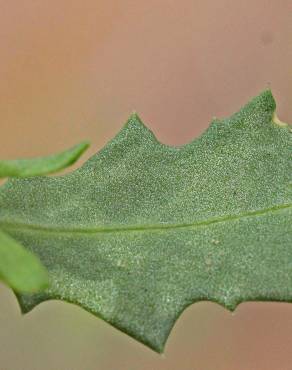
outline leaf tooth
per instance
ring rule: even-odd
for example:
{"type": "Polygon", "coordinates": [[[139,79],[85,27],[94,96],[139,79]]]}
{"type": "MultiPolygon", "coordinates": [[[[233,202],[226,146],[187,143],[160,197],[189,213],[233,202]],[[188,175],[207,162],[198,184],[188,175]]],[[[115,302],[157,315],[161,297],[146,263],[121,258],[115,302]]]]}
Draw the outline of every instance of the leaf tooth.
{"type": "Polygon", "coordinates": [[[125,127],[129,127],[138,130],[146,130],[147,132],[151,132],[147,126],[143,123],[142,119],[141,119],[136,111],[133,111],[129,117],[125,125],[125,127]]]}
{"type": "Polygon", "coordinates": [[[270,89],[265,89],[267,90],[262,91],[259,95],[251,99],[239,112],[243,112],[254,113],[254,111],[262,113],[266,112],[271,114],[275,111],[276,107],[276,102],[270,89]]]}
{"type": "Polygon", "coordinates": [[[151,130],[145,125],[139,116],[134,110],[123,127],[114,140],[118,138],[123,138],[123,139],[139,141],[139,142],[147,140],[147,142],[152,141],[158,142],[155,136],[151,130]]]}
{"type": "Polygon", "coordinates": [[[253,127],[256,125],[264,125],[271,124],[274,113],[276,109],[276,103],[272,93],[270,89],[266,89],[260,93],[260,94],[253,98],[237,112],[230,117],[226,119],[224,119],[224,123],[227,124],[229,123],[236,126],[239,124],[243,126],[253,127]]]}

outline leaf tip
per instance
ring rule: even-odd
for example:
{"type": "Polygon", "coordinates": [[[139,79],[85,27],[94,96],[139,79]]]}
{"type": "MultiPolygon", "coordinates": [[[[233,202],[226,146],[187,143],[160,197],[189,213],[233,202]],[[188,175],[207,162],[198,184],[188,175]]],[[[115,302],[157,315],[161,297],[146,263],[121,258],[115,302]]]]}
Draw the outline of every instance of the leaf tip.
{"type": "Polygon", "coordinates": [[[73,163],[77,161],[83,153],[87,150],[90,145],[90,142],[88,141],[84,141],[80,143],[71,148],[71,152],[72,158],[71,156],[72,162],[70,163],[73,163]]]}

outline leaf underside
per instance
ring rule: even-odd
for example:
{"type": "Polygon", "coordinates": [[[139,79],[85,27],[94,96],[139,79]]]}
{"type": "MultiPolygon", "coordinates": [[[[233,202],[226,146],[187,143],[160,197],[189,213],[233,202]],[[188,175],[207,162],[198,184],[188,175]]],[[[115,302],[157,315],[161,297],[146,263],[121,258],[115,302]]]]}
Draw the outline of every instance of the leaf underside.
{"type": "Polygon", "coordinates": [[[233,311],[240,302],[264,300],[292,302],[292,136],[290,126],[276,124],[273,120],[275,101],[269,89],[252,100],[237,113],[227,119],[215,120],[201,137],[181,147],[171,147],[160,143],[142,123],[137,115],[132,115],[117,136],[79,169],[63,177],[43,177],[10,180],[0,188],[0,228],[38,255],[50,274],[51,285],[44,293],[18,295],[22,311],[27,312],[40,302],[51,299],[61,299],[79,305],[157,351],[162,352],[169,333],[180,314],[188,305],[201,300],[214,301],[233,311]]]}

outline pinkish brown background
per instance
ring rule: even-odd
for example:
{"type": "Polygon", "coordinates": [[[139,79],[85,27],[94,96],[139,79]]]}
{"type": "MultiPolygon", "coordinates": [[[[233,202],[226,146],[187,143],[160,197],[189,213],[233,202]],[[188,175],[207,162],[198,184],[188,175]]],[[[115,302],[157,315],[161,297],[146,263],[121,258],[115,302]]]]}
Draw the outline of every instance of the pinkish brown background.
{"type": "MultiPolygon", "coordinates": [[[[0,159],[43,155],[64,149],[83,139],[90,139],[92,146],[83,161],[103,146],[117,133],[132,111],[136,110],[161,141],[168,144],[181,145],[188,142],[205,130],[213,116],[224,117],[236,111],[253,96],[270,86],[277,101],[277,111],[281,121],[292,122],[292,0],[271,1],[265,0],[241,1],[221,0],[143,1],[67,0],[35,1],[9,0],[0,4],[0,159]]],[[[204,302],[193,305],[183,313],[170,336],[164,356],[160,356],[107,324],[75,306],[60,302],[44,303],[25,316],[21,317],[15,298],[9,289],[0,285],[0,370],[271,370],[292,370],[292,304],[278,303],[244,303],[232,314],[215,304],[204,302]]]]}

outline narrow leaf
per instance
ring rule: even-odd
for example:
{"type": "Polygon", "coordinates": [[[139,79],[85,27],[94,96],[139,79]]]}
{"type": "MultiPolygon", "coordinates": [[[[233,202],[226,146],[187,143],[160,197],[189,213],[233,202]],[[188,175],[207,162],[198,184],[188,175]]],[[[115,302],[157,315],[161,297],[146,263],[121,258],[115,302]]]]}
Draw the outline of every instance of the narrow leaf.
{"type": "Polygon", "coordinates": [[[213,121],[209,128],[201,137],[182,147],[172,147],[161,144],[143,124],[137,115],[132,115],[118,135],[100,152],[73,173],[60,177],[21,179],[9,181],[0,188],[0,227],[38,255],[50,273],[50,286],[44,293],[18,296],[23,312],[27,312],[46,299],[61,299],[81,306],[159,352],[163,351],[166,340],[175,322],[183,310],[192,303],[204,300],[214,301],[233,311],[240,302],[264,300],[291,302],[292,298],[292,137],[290,126],[280,125],[275,119],[275,101],[269,89],[252,100],[237,113],[226,119],[213,121]]]}
{"type": "Polygon", "coordinates": [[[39,158],[28,159],[10,160],[0,160],[0,178],[11,177],[23,177],[38,176],[56,172],[69,166],[75,162],[83,153],[87,149],[89,145],[87,142],[83,142],[61,153],[45,157],[39,158]]]}
{"type": "Polygon", "coordinates": [[[45,269],[35,255],[28,251],[20,244],[15,240],[4,232],[0,231],[0,280],[2,280],[17,292],[36,292],[42,290],[48,286],[48,275],[45,269]]]}

